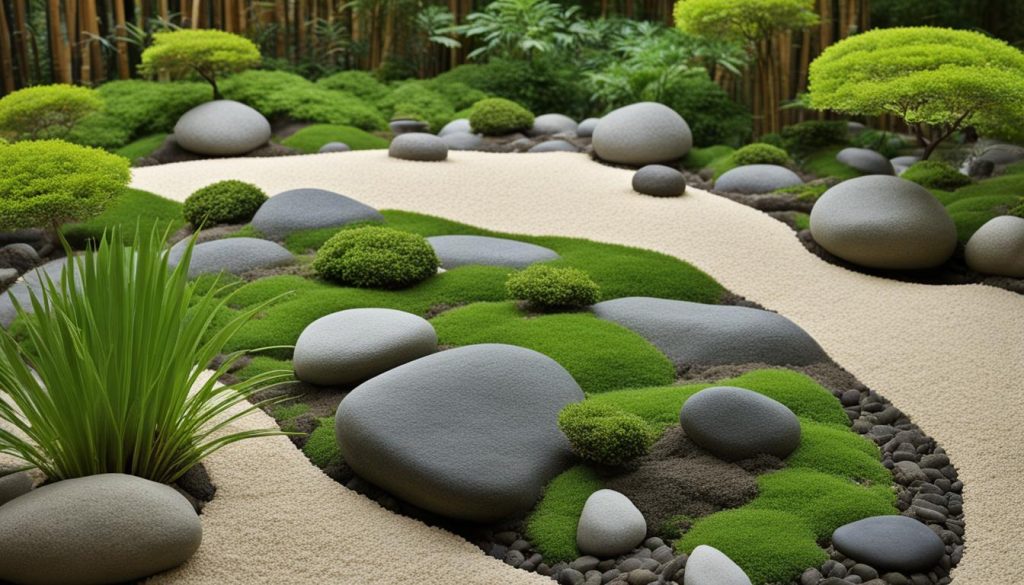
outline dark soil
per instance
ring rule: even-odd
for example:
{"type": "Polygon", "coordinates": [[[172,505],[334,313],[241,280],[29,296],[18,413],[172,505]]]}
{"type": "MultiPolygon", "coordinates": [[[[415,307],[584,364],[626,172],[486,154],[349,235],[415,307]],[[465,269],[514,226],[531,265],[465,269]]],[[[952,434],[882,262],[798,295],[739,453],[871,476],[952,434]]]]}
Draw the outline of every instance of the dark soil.
{"type": "MultiPolygon", "coordinates": [[[[190,152],[179,146],[171,133],[165,140],[163,144],[148,156],[139,158],[134,161],[133,165],[137,167],[153,166],[163,164],[220,158],[207,155],[202,155],[190,152]]],[[[303,154],[299,151],[274,143],[273,142],[237,157],[273,157],[303,154]]],[[[222,158],[236,158],[234,156],[222,158]]]]}

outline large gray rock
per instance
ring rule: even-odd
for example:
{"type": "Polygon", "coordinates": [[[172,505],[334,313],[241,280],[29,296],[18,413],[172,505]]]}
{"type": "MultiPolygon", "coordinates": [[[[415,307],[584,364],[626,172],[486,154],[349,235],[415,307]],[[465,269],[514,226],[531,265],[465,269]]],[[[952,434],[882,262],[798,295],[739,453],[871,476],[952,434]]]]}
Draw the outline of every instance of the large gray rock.
{"type": "MultiPolygon", "coordinates": [[[[206,274],[215,274],[223,272],[239,275],[253,270],[286,266],[295,263],[295,257],[278,243],[258,238],[238,237],[210,241],[197,244],[193,249],[188,271],[189,278],[193,278],[206,274]]],[[[177,266],[181,261],[189,240],[182,240],[170,249],[168,256],[168,262],[171,267],[177,266]]]]}
{"type": "Polygon", "coordinates": [[[359,383],[393,368],[432,353],[437,350],[437,335],[430,323],[417,315],[397,310],[378,308],[361,308],[341,311],[317,319],[303,330],[295,345],[293,361],[296,377],[300,380],[318,385],[331,386],[345,386],[359,383]]]}
{"type": "Polygon", "coordinates": [[[552,135],[562,133],[576,133],[578,126],[577,122],[571,118],[562,114],[554,113],[550,113],[537,116],[532,127],[527,133],[531,136],[552,135]]]}
{"type": "Polygon", "coordinates": [[[799,420],[788,407],[763,395],[743,388],[723,386],[703,389],[686,400],[680,412],[680,423],[687,436],[696,444],[723,460],[734,461],[764,454],[785,458],[800,445],[801,430],[799,420]]]}
{"type": "Polygon", "coordinates": [[[431,162],[443,161],[447,159],[448,153],[448,147],[443,139],[431,134],[420,132],[411,132],[396,136],[389,146],[389,157],[410,161],[431,162]]]}
{"type": "Polygon", "coordinates": [[[761,164],[738,166],[725,172],[715,181],[714,190],[722,192],[749,194],[757,194],[770,193],[778,189],[804,184],[802,180],[794,171],[779,165],[761,164]]]}
{"type": "Polygon", "coordinates": [[[241,155],[261,147],[269,141],[271,134],[271,126],[265,117],[256,110],[242,103],[229,100],[216,100],[196,106],[181,116],[174,128],[174,137],[178,145],[187,150],[201,155],[224,156],[241,155]]]}
{"type": "Polygon", "coordinates": [[[340,142],[329,142],[320,147],[318,153],[347,152],[351,151],[351,149],[346,143],[340,142]]]}
{"type": "Polygon", "coordinates": [[[444,137],[450,134],[459,133],[473,133],[469,119],[465,118],[461,118],[453,120],[445,125],[438,133],[438,136],[444,137]]]}
{"type": "Polygon", "coordinates": [[[683,585],[751,585],[751,581],[742,569],[726,555],[717,549],[707,545],[698,545],[687,558],[683,585]]]}
{"type": "Polygon", "coordinates": [[[343,399],[337,411],[335,430],[345,461],[362,477],[413,504],[445,517],[489,523],[531,510],[546,484],[573,461],[568,443],[556,424],[559,410],[585,397],[571,375],[553,360],[535,351],[510,345],[488,344],[467,346],[437,353],[392,369],[360,385],[343,399]]]}
{"type": "Polygon", "coordinates": [[[810,215],[811,232],[814,240],[832,254],[860,266],[882,269],[922,269],[937,266],[949,259],[957,243],[956,228],[944,206],[924,187],[898,177],[879,175],[870,175],[845,181],[826,191],[815,204],[810,215]]]}
{"type": "Polygon", "coordinates": [[[461,235],[447,235],[427,238],[441,262],[441,266],[446,270],[466,265],[480,265],[503,266],[513,268],[524,268],[534,263],[557,259],[559,255],[552,250],[538,245],[508,239],[483,236],[461,235]]]}
{"type": "Polygon", "coordinates": [[[940,537],[924,524],[910,517],[893,515],[871,517],[847,524],[836,529],[832,536],[832,542],[836,549],[849,558],[868,565],[882,572],[893,571],[907,574],[927,572],[939,562],[944,552],[944,545],[940,537]]]}
{"type": "Polygon", "coordinates": [[[320,228],[337,227],[360,222],[383,222],[383,216],[373,208],[348,197],[326,190],[308,188],[285,191],[270,198],[263,203],[250,224],[263,236],[273,239],[282,239],[293,232],[320,228]]]}
{"type": "Polygon", "coordinates": [[[590,555],[600,558],[612,558],[632,551],[646,538],[647,526],[644,516],[640,511],[625,495],[611,489],[601,489],[590,495],[585,504],[578,523],[576,535],[577,548],[585,555],[590,555]]]}
{"type": "Polygon", "coordinates": [[[642,297],[626,297],[593,304],[592,311],[600,318],[617,323],[639,334],[657,347],[678,365],[714,365],[752,363],[759,362],[774,365],[806,365],[827,360],[825,352],[805,331],[788,319],[778,314],[751,308],[642,297]]]}
{"type": "Polygon", "coordinates": [[[16,282],[8,289],[0,294],[0,327],[7,328],[15,320],[17,313],[15,306],[10,297],[13,296],[27,313],[32,313],[31,296],[33,290],[37,295],[41,294],[47,277],[59,284],[68,258],[60,258],[46,263],[24,274],[20,281],[16,282]]]}
{"type": "Polygon", "coordinates": [[[26,243],[17,242],[0,247],[0,268],[12,268],[21,273],[27,271],[40,263],[41,259],[34,247],[26,243]]]}
{"type": "Polygon", "coordinates": [[[599,118],[587,118],[580,122],[581,123],[577,126],[576,133],[579,138],[588,138],[592,137],[595,128],[600,120],[599,118]]]}
{"type": "Polygon", "coordinates": [[[676,169],[663,165],[652,164],[644,166],[635,173],[632,180],[632,186],[634,190],[640,193],[657,197],[676,197],[682,195],[686,188],[686,181],[684,175],[676,169]]]}
{"type": "Polygon", "coordinates": [[[466,132],[450,132],[441,136],[441,138],[447,146],[449,150],[461,151],[470,150],[478,150],[483,146],[484,142],[483,138],[479,135],[466,132]]]}
{"type": "Polygon", "coordinates": [[[894,175],[895,171],[892,163],[885,156],[874,150],[862,148],[849,147],[841,150],[836,156],[837,161],[863,173],[874,175],[894,175]]]}
{"type": "Polygon", "coordinates": [[[555,140],[548,140],[537,144],[530,148],[527,152],[532,153],[555,152],[579,152],[579,148],[567,141],[559,139],[555,140]]]}
{"type": "Polygon", "coordinates": [[[593,147],[597,156],[609,162],[639,166],[676,160],[686,156],[693,144],[691,131],[684,119],[672,109],[662,104],[653,102],[642,102],[616,109],[600,119],[593,131],[593,147]]]}
{"type": "Polygon", "coordinates": [[[986,146],[976,158],[979,160],[991,161],[996,167],[1001,167],[1019,162],[1024,160],[1024,146],[1010,144],[997,143],[986,146]]]}
{"type": "MultiPolygon", "coordinates": [[[[35,481],[27,471],[12,473],[0,476],[0,507],[8,502],[27,493],[33,489],[35,481]]],[[[4,469],[0,467],[0,473],[7,473],[4,469]]]]}
{"type": "Polygon", "coordinates": [[[197,551],[202,539],[202,527],[194,510],[187,500],[171,487],[124,474],[104,474],[62,481],[39,488],[0,507],[0,579],[27,585],[92,585],[133,581],[177,566],[188,560],[197,551]]]}
{"type": "Polygon", "coordinates": [[[1018,278],[1024,278],[1024,218],[1013,216],[998,216],[988,221],[971,236],[965,247],[965,257],[968,267],[972,270],[985,274],[1018,278]]]}
{"type": "Polygon", "coordinates": [[[890,159],[890,163],[892,164],[894,171],[897,176],[901,175],[911,166],[921,160],[921,156],[911,155],[904,156],[900,156],[890,159]]]}

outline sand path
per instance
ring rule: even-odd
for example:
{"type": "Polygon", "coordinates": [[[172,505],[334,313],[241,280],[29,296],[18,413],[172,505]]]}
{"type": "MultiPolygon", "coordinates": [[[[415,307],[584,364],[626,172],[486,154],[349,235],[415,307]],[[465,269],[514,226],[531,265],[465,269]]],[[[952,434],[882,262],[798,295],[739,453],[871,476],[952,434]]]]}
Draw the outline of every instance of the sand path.
{"type": "MultiPolygon", "coordinates": [[[[985,585],[1019,582],[1024,578],[1020,557],[1024,538],[1024,509],[1019,505],[1024,475],[1022,416],[1024,412],[1024,297],[986,286],[924,286],[874,278],[829,265],[806,251],[786,226],[757,211],[700,191],[665,201],[632,193],[629,172],[596,164],[583,155],[562,153],[515,155],[456,152],[445,164],[390,160],[382,150],[286,158],[217,160],[135,169],[133,185],[180,201],[195,189],[216,180],[234,178],[254,182],[271,193],[298,187],[322,187],[348,195],[373,206],[424,212],[496,230],[583,237],[663,251],[701,267],[733,291],[791,318],[810,332],[837,361],[870,386],[884,394],[945,446],[966,485],[967,554],[955,573],[957,584],[985,585]]],[[[230,448],[209,462],[222,491],[204,519],[207,539],[197,559],[167,581],[195,583],[293,582],[401,582],[399,575],[425,580],[458,574],[462,583],[528,583],[536,579],[475,554],[470,546],[387,512],[323,478],[283,438],[230,448]]]]}

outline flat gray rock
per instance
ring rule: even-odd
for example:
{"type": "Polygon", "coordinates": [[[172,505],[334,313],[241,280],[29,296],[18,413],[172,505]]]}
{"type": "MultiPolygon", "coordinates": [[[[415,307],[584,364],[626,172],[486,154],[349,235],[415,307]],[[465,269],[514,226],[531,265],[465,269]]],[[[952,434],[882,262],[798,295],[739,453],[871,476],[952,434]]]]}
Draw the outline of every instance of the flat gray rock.
{"type": "Polygon", "coordinates": [[[1006,215],[995,217],[984,224],[969,239],[965,248],[965,257],[968,267],[972,270],[984,274],[1017,278],[1024,278],[1024,218],[1006,215]]]}
{"type": "Polygon", "coordinates": [[[346,143],[340,142],[329,142],[320,147],[319,151],[320,153],[341,152],[348,152],[352,150],[346,143]]]}
{"type": "Polygon", "coordinates": [[[459,118],[448,123],[438,132],[438,136],[443,137],[455,133],[468,133],[472,134],[472,130],[470,122],[468,118],[459,118]]]}
{"type": "Polygon", "coordinates": [[[443,139],[437,136],[421,132],[411,132],[397,135],[389,146],[389,156],[398,159],[423,162],[434,162],[447,160],[448,147],[443,139]]]}
{"type": "Polygon", "coordinates": [[[554,113],[550,113],[536,116],[532,128],[527,132],[531,136],[552,135],[562,133],[576,133],[578,126],[577,122],[571,118],[562,114],[554,113]]]}
{"type": "Polygon", "coordinates": [[[558,139],[556,140],[548,140],[537,144],[530,148],[527,152],[532,153],[557,152],[579,152],[579,148],[565,140],[558,139]]]}
{"type": "Polygon", "coordinates": [[[582,553],[604,559],[612,558],[632,551],[642,543],[647,534],[647,524],[641,512],[625,495],[611,489],[600,489],[589,496],[582,511],[577,528],[576,538],[577,546],[582,553]]]}
{"type": "Polygon", "coordinates": [[[1024,160],[1024,146],[1010,144],[996,143],[988,146],[976,157],[977,159],[989,161],[998,167],[1002,167],[1008,165],[1024,160]]]}
{"type": "Polygon", "coordinates": [[[576,133],[579,138],[587,138],[592,137],[595,128],[600,119],[598,118],[587,118],[580,122],[581,123],[577,126],[576,133]]]}
{"type": "Polygon", "coordinates": [[[717,549],[706,545],[698,545],[687,559],[683,585],[751,585],[751,581],[742,569],[726,555],[717,549]]]}
{"type": "Polygon", "coordinates": [[[685,401],[680,412],[680,423],[687,436],[696,444],[723,460],[730,461],[745,459],[761,454],[768,454],[784,459],[800,445],[801,430],[799,420],[788,407],[768,397],[744,388],[721,386],[702,389],[685,401]]]}
{"type": "Polygon", "coordinates": [[[186,150],[202,155],[221,156],[241,155],[265,145],[271,137],[271,125],[263,115],[256,110],[239,102],[228,100],[216,100],[201,104],[186,112],[177,122],[174,129],[174,136],[177,144],[186,150]]]}
{"type": "Polygon", "coordinates": [[[470,150],[475,150],[479,149],[483,146],[484,142],[483,138],[479,135],[466,132],[450,132],[440,137],[447,146],[449,150],[461,151],[470,150]]]}
{"type": "Polygon", "coordinates": [[[437,336],[431,324],[421,317],[402,311],[379,308],[361,308],[336,312],[317,319],[303,330],[295,345],[293,361],[296,377],[300,380],[322,386],[347,386],[360,383],[388,370],[432,353],[437,350],[437,336]]]}
{"type": "Polygon", "coordinates": [[[358,475],[406,501],[442,516],[478,522],[495,522],[531,510],[546,484],[573,462],[568,442],[557,426],[558,413],[565,405],[585,398],[572,376],[551,358],[526,348],[497,344],[467,346],[436,353],[392,369],[360,385],[343,399],[337,411],[335,430],[344,459],[358,475]]]}
{"type": "Polygon", "coordinates": [[[538,262],[542,262],[559,258],[557,253],[545,247],[515,240],[483,236],[461,235],[447,235],[427,238],[441,262],[441,266],[447,270],[466,265],[479,265],[502,266],[519,269],[538,262]]]}
{"type": "Polygon", "coordinates": [[[759,194],[770,193],[781,188],[790,187],[803,184],[802,180],[794,171],[779,165],[761,164],[738,166],[722,174],[714,183],[714,190],[722,192],[749,194],[759,194]]]}
{"type": "Polygon", "coordinates": [[[810,215],[811,234],[816,242],[832,254],[860,266],[881,269],[919,269],[935,267],[947,261],[953,253],[957,242],[956,227],[945,208],[927,189],[910,181],[892,176],[870,175],[844,181],[825,192],[814,205],[810,215]]]}
{"type": "Polygon", "coordinates": [[[27,585],[86,585],[134,581],[177,566],[189,559],[199,547],[202,539],[202,526],[191,504],[173,488],[133,476],[118,474],[103,474],[59,482],[38,488],[0,507],[0,573],[0,579],[27,585]]]}
{"type": "Polygon", "coordinates": [[[598,157],[610,162],[636,166],[673,161],[682,158],[689,152],[693,142],[691,130],[683,118],[676,112],[663,104],[652,102],[642,102],[616,109],[600,119],[593,131],[593,148],[598,157]]]}
{"type": "Polygon", "coordinates": [[[684,175],[676,169],[663,165],[645,165],[635,173],[632,180],[632,188],[639,193],[658,197],[676,197],[682,195],[686,188],[686,181],[684,175]]]}
{"type": "Polygon", "coordinates": [[[383,216],[375,209],[348,197],[327,190],[306,188],[286,191],[276,195],[265,201],[252,219],[252,227],[265,237],[272,239],[279,240],[296,231],[333,227],[341,227],[349,224],[363,222],[380,222],[384,220],[383,216]]]}
{"type": "MultiPolygon", "coordinates": [[[[0,507],[8,502],[27,493],[32,490],[35,482],[27,471],[22,471],[0,477],[0,507]]],[[[0,472],[6,471],[0,467],[0,472]]]]}
{"type": "Polygon", "coordinates": [[[45,275],[58,284],[66,264],[68,258],[60,258],[46,263],[24,274],[20,281],[16,282],[8,289],[0,294],[0,327],[7,328],[13,322],[17,315],[14,304],[11,300],[10,295],[14,296],[22,307],[29,313],[34,312],[31,303],[31,292],[35,291],[37,295],[41,293],[45,282],[45,275]]]}
{"type": "Polygon", "coordinates": [[[805,331],[788,319],[776,313],[750,308],[644,297],[627,297],[600,302],[592,306],[593,313],[600,318],[617,323],[639,334],[661,350],[677,365],[713,365],[754,363],[758,362],[773,365],[806,365],[827,360],[825,352],[805,331]]]}
{"type": "Polygon", "coordinates": [[[832,534],[832,542],[836,549],[851,559],[866,564],[882,572],[893,571],[907,574],[928,572],[939,562],[944,552],[944,545],[941,539],[923,523],[907,516],[891,515],[867,518],[841,526],[832,534]]]}
{"type": "Polygon", "coordinates": [[[837,161],[853,168],[863,173],[873,175],[894,175],[895,171],[892,163],[885,156],[874,150],[862,148],[849,147],[841,150],[836,156],[837,161]]]}
{"type": "MultiPolygon", "coordinates": [[[[237,237],[199,243],[194,246],[188,272],[189,278],[194,278],[206,274],[214,274],[225,272],[238,275],[257,269],[281,267],[293,264],[296,260],[291,253],[280,245],[271,241],[257,238],[237,237]]],[[[170,249],[168,256],[169,265],[174,268],[181,260],[189,240],[182,240],[170,249]]]]}

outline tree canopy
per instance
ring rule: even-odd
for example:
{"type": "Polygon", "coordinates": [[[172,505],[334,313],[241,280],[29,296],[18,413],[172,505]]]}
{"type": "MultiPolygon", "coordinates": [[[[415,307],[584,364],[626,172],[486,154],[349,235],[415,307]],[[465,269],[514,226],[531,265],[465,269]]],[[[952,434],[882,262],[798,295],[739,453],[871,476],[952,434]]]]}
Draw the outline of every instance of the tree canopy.
{"type": "Polygon", "coordinates": [[[675,4],[674,15],[678,27],[685,32],[696,36],[754,42],[786,30],[807,28],[818,23],[818,16],[814,10],[814,0],[747,0],[740,2],[733,0],[681,0],[675,4]]]}
{"type": "Polygon", "coordinates": [[[142,53],[141,71],[151,75],[165,70],[173,75],[183,75],[194,71],[213,86],[214,99],[221,99],[217,83],[217,76],[244,70],[259,64],[261,59],[258,47],[250,40],[241,36],[217,30],[197,29],[182,29],[177,31],[154,33],[154,43],[142,53]]]}
{"type": "Polygon", "coordinates": [[[67,135],[82,118],[103,108],[104,101],[94,89],[63,84],[29,87],[16,91],[0,99],[0,131],[11,134],[16,139],[28,139],[61,138],[67,135]]]}
{"type": "Polygon", "coordinates": [[[1002,135],[1018,130],[1014,128],[1024,117],[1024,53],[1006,43],[976,32],[927,27],[873,30],[844,40],[828,48],[812,63],[809,73],[809,103],[812,107],[856,115],[894,114],[905,120],[926,148],[926,159],[938,144],[962,128],[972,126],[982,133],[1002,135]]]}

